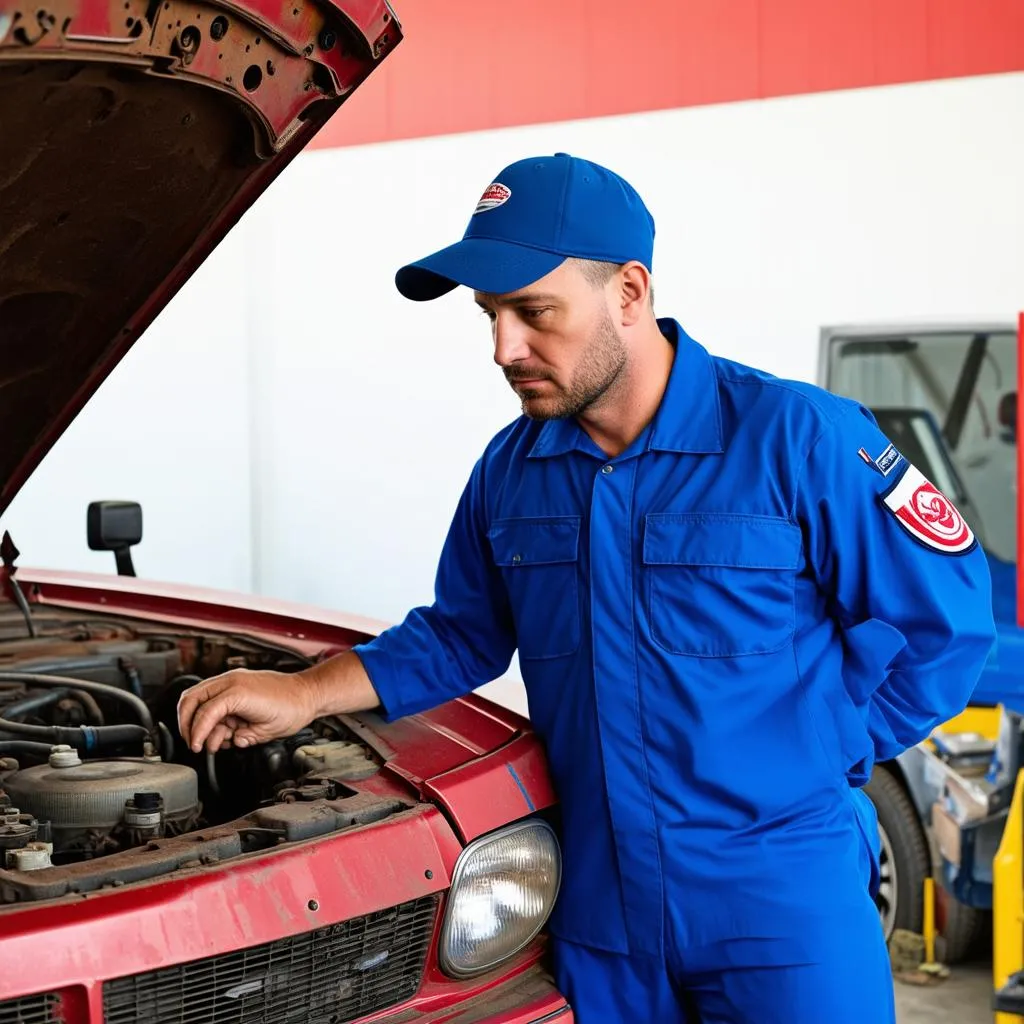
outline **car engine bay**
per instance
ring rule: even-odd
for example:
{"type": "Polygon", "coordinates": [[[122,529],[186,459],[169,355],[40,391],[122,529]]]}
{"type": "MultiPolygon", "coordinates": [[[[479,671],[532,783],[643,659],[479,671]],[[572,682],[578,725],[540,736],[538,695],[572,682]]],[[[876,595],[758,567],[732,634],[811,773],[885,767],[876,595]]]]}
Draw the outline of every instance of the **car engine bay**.
{"type": "Polygon", "coordinates": [[[91,616],[84,620],[52,608],[32,615],[34,637],[25,637],[25,621],[17,609],[0,606],[0,907],[115,887],[378,821],[416,805],[389,787],[357,786],[379,774],[382,759],[338,718],[318,720],[294,736],[253,748],[194,754],[177,735],[176,708],[181,693],[196,682],[236,667],[297,671],[310,662],[287,648],[245,637],[91,616]]]}

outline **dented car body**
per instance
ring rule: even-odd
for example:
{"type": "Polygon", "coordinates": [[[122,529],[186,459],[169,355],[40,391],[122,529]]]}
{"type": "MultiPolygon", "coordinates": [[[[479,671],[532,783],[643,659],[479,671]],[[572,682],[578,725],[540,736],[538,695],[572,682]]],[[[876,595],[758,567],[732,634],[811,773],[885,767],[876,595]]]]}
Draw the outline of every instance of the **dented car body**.
{"type": "MultiPolygon", "coordinates": [[[[198,679],[238,666],[296,671],[375,635],[381,623],[239,595],[104,576],[36,571],[18,565],[14,542],[4,538],[0,587],[0,1024],[172,1022],[431,1022],[513,1024],[574,1018],[545,970],[543,927],[561,881],[554,799],[539,743],[525,720],[474,695],[388,725],[373,714],[319,719],[298,735],[254,749],[193,755],[175,734],[176,699],[198,679]]],[[[93,392],[242,214],[401,40],[402,28],[385,0],[198,2],[190,0],[46,0],[43,6],[0,0],[0,353],[6,371],[0,385],[0,512],[93,392]]],[[[89,530],[128,567],[131,509],[97,506],[89,530]]]]}

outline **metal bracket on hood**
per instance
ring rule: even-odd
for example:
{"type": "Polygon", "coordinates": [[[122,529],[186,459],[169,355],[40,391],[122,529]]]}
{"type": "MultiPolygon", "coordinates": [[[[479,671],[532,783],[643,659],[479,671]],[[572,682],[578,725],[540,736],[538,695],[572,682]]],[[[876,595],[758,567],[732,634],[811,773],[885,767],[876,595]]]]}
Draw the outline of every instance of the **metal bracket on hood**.
{"type": "Polygon", "coordinates": [[[247,106],[255,120],[265,128],[259,147],[267,154],[281,150],[304,123],[309,106],[321,100],[343,100],[368,74],[367,58],[378,59],[401,35],[386,11],[381,20],[387,27],[371,44],[342,11],[305,0],[286,0],[273,24],[264,19],[258,5],[248,8],[230,0],[134,0],[96,5],[85,0],[47,0],[46,8],[33,8],[24,0],[20,8],[0,15],[0,58],[21,56],[18,52],[29,46],[40,56],[119,61],[149,67],[153,73],[177,75],[232,94],[247,106]]]}
{"type": "Polygon", "coordinates": [[[17,571],[15,563],[20,554],[10,535],[9,531],[5,531],[0,546],[0,560],[4,565],[6,580],[12,592],[15,602],[25,618],[29,636],[35,638],[37,633],[28,602],[15,577],[17,571]]]}

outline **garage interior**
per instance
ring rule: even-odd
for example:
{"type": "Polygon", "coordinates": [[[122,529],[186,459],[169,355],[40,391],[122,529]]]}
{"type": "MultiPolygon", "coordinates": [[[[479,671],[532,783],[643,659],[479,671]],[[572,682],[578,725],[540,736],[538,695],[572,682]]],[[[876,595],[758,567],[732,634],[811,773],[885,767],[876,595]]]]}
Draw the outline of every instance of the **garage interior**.
{"type": "MultiPolygon", "coordinates": [[[[23,564],[46,571],[115,575],[114,555],[87,544],[87,507],[101,499],[139,503],[146,534],[131,552],[138,578],[326,609],[389,624],[432,598],[437,557],[467,477],[485,441],[519,414],[519,403],[491,362],[486,322],[465,295],[412,305],[394,291],[394,270],[463,226],[492,169],[531,153],[568,152],[611,166],[636,185],[657,217],[656,305],[715,353],[864,402],[903,453],[956,499],[989,557],[999,646],[967,711],[897,763],[878,765],[867,788],[883,829],[879,912],[893,948],[898,1024],[1020,1024],[1007,995],[1024,963],[1024,911],[1011,884],[1024,841],[1008,751],[1024,748],[1024,592],[1017,571],[1023,527],[1018,426],[1024,365],[1024,2],[1010,0],[635,0],[625,19],[620,4],[510,0],[497,8],[465,0],[395,1],[405,39],[265,192],[159,315],[56,442],[2,515],[23,564]]],[[[51,320],[62,319],[65,346],[97,323],[85,306],[68,319],[71,286],[59,301],[7,308],[17,345],[27,351],[51,320]]],[[[479,689],[480,696],[528,717],[525,689],[515,659],[510,671],[479,689]]],[[[181,179],[181,194],[153,196],[146,218],[166,218],[168,245],[189,227],[172,212],[202,182],[181,179]]],[[[0,223],[0,239],[31,234],[50,214],[26,192],[16,225],[0,223]]],[[[72,220],[75,248],[89,253],[94,225],[72,220]]],[[[19,417],[37,400],[27,386],[18,392],[19,417]]],[[[47,353],[24,377],[61,358],[47,353]]],[[[145,114],[150,131],[172,130],[145,114]]],[[[123,187],[144,189],[142,173],[123,187]]]]}

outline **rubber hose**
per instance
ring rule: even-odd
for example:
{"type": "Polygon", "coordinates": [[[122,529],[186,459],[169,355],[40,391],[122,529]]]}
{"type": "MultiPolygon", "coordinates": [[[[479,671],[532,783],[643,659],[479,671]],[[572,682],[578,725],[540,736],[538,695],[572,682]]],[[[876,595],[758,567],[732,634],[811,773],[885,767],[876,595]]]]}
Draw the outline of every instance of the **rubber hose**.
{"type": "Polygon", "coordinates": [[[62,659],[61,660],[34,662],[23,670],[25,673],[34,674],[52,675],[85,670],[104,669],[123,672],[113,659],[114,655],[94,656],[77,660],[62,659]]]}
{"type": "Polygon", "coordinates": [[[93,725],[101,726],[105,724],[103,713],[92,696],[83,691],[70,689],[66,690],[55,689],[11,704],[3,708],[5,717],[13,719],[17,719],[31,712],[39,709],[66,697],[71,697],[82,704],[93,725]]]}
{"type": "Polygon", "coordinates": [[[69,691],[59,689],[47,691],[11,704],[4,708],[4,717],[16,719],[58,701],[68,695],[69,691]]]}
{"type": "MultiPolygon", "coordinates": [[[[26,674],[63,676],[78,671],[87,671],[99,669],[119,672],[125,676],[130,688],[130,692],[134,692],[134,683],[129,673],[111,660],[111,656],[96,656],[75,661],[63,660],[35,663],[23,670],[26,674]]],[[[74,677],[69,675],[69,681],[74,681],[74,677]]],[[[102,724],[102,714],[100,714],[101,721],[96,724],[102,724]]]]}
{"type": "MultiPolygon", "coordinates": [[[[155,739],[156,730],[151,712],[143,700],[133,694],[109,684],[36,673],[5,671],[0,671],[0,681],[20,682],[42,687],[53,687],[80,690],[93,695],[119,701],[130,705],[135,711],[140,721],[155,739]]],[[[104,728],[115,728],[113,725],[104,728]]]]}
{"type": "Polygon", "coordinates": [[[92,723],[98,726],[105,725],[105,718],[101,709],[93,697],[84,691],[77,689],[71,689],[69,692],[70,696],[81,703],[92,720],[92,723]]]}
{"type": "Polygon", "coordinates": [[[16,722],[0,717],[0,732],[16,737],[22,736],[46,741],[51,744],[65,744],[87,752],[106,747],[129,743],[142,742],[151,739],[151,732],[145,726],[129,724],[123,725],[85,726],[76,727],[62,726],[39,726],[16,722]]]}
{"type": "Polygon", "coordinates": [[[215,764],[215,752],[208,751],[206,755],[206,766],[208,781],[212,791],[217,797],[221,796],[221,792],[215,764]]]}
{"type": "Polygon", "coordinates": [[[161,738],[163,742],[163,760],[170,763],[173,759],[175,751],[175,746],[173,736],[170,730],[162,720],[157,723],[161,738]]]}

